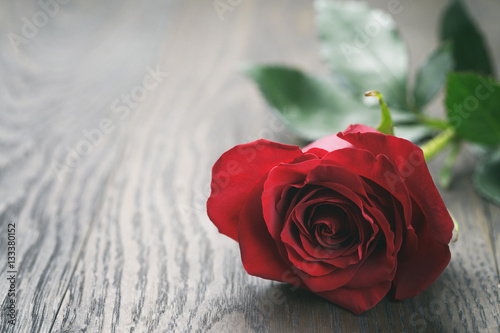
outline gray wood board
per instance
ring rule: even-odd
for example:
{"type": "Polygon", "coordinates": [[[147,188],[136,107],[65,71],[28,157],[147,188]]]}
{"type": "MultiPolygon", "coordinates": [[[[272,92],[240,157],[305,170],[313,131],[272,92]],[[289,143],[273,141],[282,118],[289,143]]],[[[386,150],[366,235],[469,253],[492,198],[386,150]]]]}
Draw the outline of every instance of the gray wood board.
{"type": "MultiPolygon", "coordinates": [[[[285,62],[315,73],[327,73],[318,56],[311,3],[303,1],[245,1],[225,13],[222,21],[210,1],[106,1],[73,1],[66,4],[16,53],[7,38],[2,39],[0,138],[0,235],[6,235],[7,222],[17,223],[18,319],[15,329],[2,318],[0,331],[11,332],[173,332],[235,332],[341,331],[346,332],[398,331],[447,332],[497,332],[500,326],[499,289],[500,210],[476,196],[469,178],[475,159],[466,151],[457,165],[457,177],[450,191],[440,190],[447,205],[461,225],[460,240],[452,245],[452,262],[435,284],[416,298],[399,302],[386,299],[359,317],[305,291],[292,291],[290,286],[248,276],[242,267],[237,243],[219,234],[204,212],[211,167],[222,152],[237,144],[262,137],[290,144],[303,144],[274,118],[253,85],[238,72],[244,63],[285,62]],[[54,171],[54,162],[64,164],[68,155],[89,140],[85,134],[99,128],[104,118],[114,127],[64,174],[54,171]],[[142,86],[144,78],[155,69],[163,73],[158,84],[126,115],[112,103],[142,86]]],[[[439,12],[446,1],[407,3],[401,14],[394,16],[410,43],[413,69],[436,44],[435,33],[439,12]]],[[[5,37],[10,31],[21,35],[22,17],[30,18],[41,9],[37,3],[2,3],[0,27],[5,37]]],[[[498,26],[494,13],[499,6],[484,0],[468,4],[490,38],[497,63],[499,58],[498,26]]],[[[3,309],[7,301],[7,279],[0,279],[0,298],[3,309]]],[[[431,163],[432,174],[437,175],[439,160],[431,163]]],[[[6,272],[6,258],[0,255],[0,268],[6,272]]],[[[442,106],[436,101],[431,112],[442,112],[442,106]]],[[[385,1],[376,1],[375,6],[386,8],[385,1]]],[[[6,238],[1,236],[0,247],[6,248],[6,238]]]]}

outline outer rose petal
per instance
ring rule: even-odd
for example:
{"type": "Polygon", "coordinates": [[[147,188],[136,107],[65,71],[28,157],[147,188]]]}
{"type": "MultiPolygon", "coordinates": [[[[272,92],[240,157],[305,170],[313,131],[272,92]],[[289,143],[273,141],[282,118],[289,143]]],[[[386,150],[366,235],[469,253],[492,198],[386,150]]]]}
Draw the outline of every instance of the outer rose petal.
{"type": "Polygon", "coordinates": [[[408,262],[399,264],[397,273],[394,281],[395,289],[395,299],[400,300],[416,296],[429,287],[439,276],[447,266],[451,258],[451,256],[448,245],[441,244],[436,242],[433,243],[429,237],[425,237],[423,242],[419,242],[418,249],[413,259],[408,262]]]}
{"type": "MultiPolygon", "coordinates": [[[[443,244],[436,240],[432,235],[429,223],[415,223],[415,230],[418,236],[418,243],[416,252],[409,259],[399,263],[397,272],[394,280],[395,290],[395,298],[400,300],[415,296],[430,286],[444,270],[450,261],[451,255],[449,249],[448,244],[443,244]]],[[[426,221],[420,209],[415,209],[414,221],[426,221]]]]}
{"type": "Polygon", "coordinates": [[[311,150],[311,152],[317,151],[317,149],[321,149],[330,152],[334,150],[353,147],[350,143],[342,139],[336,134],[332,134],[313,142],[302,149],[305,153],[311,150]]]}
{"type": "Polygon", "coordinates": [[[329,151],[319,148],[313,148],[315,147],[308,149],[307,152],[309,154],[313,154],[319,158],[321,158],[325,156],[329,151]]]}
{"type": "Polygon", "coordinates": [[[352,124],[354,125],[350,125],[344,132],[342,132],[343,135],[355,133],[377,133],[382,134],[373,128],[365,125],[357,124],[352,124]]]}
{"type": "Polygon", "coordinates": [[[298,146],[285,145],[261,139],[251,143],[239,145],[224,153],[215,164],[212,171],[211,195],[207,202],[207,209],[208,215],[211,220],[217,227],[220,233],[224,234],[236,240],[238,239],[237,229],[240,212],[252,189],[261,178],[266,175],[274,167],[282,162],[288,162],[303,154],[298,146]]]}
{"type": "MultiPolygon", "coordinates": [[[[329,152],[340,149],[345,148],[351,148],[355,146],[342,138],[339,134],[334,134],[324,137],[313,142],[302,149],[304,152],[308,152],[315,153],[320,150],[325,150],[329,152]]],[[[341,134],[362,133],[366,133],[368,132],[381,133],[373,128],[368,126],[356,124],[357,125],[351,125],[341,134]]],[[[318,154],[317,153],[318,157],[323,157],[325,154],[318,154]]]]}
{"type": "Polygon", "coordinates": [[[369,288],[353,288],[353,289],[345,287],[340,288],[330,291],[317,293],[322,297],[349,310],[358,315],[373,307],[387,294],[391,287],[391,282],[385,282],[369,288]]]}
{"type": "Polygon", "coordinates": [[[262,212],[261,195],[265,178],[263,178],[254,188],[249,195],[246,203],[241,212],[238,227],[238,235],[242,261],[245,270],[251,275],[258,276],[267,279],[283,281],[287,272],[291,270],[281,256],[274,240],[269,233],[262,212]]]}
{"type": "Polygon", "coordinates": [[[369,288],[375,285],[386,282],[391,283],[393,280],[397,267],[396,258],[392,256],[387,256],[383,248],[375,251],[361,264],[359,269],[351,281],[347,285],[346,287],[355,288],[369,288]]]}

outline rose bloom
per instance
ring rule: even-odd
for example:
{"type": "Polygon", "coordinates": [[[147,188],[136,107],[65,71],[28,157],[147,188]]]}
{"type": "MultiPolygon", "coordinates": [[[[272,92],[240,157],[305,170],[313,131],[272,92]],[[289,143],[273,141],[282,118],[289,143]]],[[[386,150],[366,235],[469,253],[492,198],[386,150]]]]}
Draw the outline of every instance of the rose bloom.
{"type": "Polygon", "coordinates": [[[399,300],[415,296],[430,286],[443,271],[450,260],[449,242],[452,236],[453,222],[429,174],[421,149],[409,141],[381,133],[364,125],[352,125],[345,132],[323,138],[303,148],[262,140],[237,146],[223,154],[213,167],[212,192],[207,204],[208,216],[221,232],[239,243],[244,268],[249,274],[268,279],[291,283],[314,293],[357,314],[373,307],[393,288],[393,296],[399,300]]]}

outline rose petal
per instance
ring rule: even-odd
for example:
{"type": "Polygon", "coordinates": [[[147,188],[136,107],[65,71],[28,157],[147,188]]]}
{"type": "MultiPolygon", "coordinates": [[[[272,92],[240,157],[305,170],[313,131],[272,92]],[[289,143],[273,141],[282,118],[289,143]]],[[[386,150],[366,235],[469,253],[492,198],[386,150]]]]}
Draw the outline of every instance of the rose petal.
{"type": "Polygon", "coordinates": [[[396,274],[397,264],[396,256],[388,256],[384,249],[379,249],[375,251],[361,264],[359,269],[348,284],[349,288],[363,288],[368,287],[385,282],[391,282],[396,274]]]}
{"type": "MultiPolygon", "coordinates": [[[[351,172],[376,183],[386,190],[399,201],[404,209],[405,221],[411,221],[411,200],[404,182],[395,166],[388,157],[381,155],[374,156],[371,152],[361,149],[341,149],[330,153],[322,159],[322,164],[326,164],[341,165],[349,168],[351,172]]],[[[368,133],[364,135],[373,134],[374,133],[368,133]]]]}
{"type": "Polygon", "coordinates": [[[453,223],[439,193],[436,188],[426,165],[424,157],[421,149],[409,141],[392,136],[388,136],[378,133],[346,133],[338,135],[339,137],[349,142],[354,146],[360,149],[365,149],[376,155],[382,154],[388,157],[397,167],[400,174],[404,177],[404,181],[408,191],[423,210],[426,219],[431,226],[433,237],[443,244],[448,244],[452,237],[453,223]]]}
{"type": "MultiPolygon", "coordinates": [[[[316,188],[316,189],[310,191],[310,194],[306,195],[298,202],[294,206],[290,214],[290,216],[297,225],[303,234],[308,236],[312,239],[314,238],[311,232],[313,226],[309,224],[309,220],[314,214],[317,207],[324,205],[329,205],[338,207],[351,205],[350,201],[340,196],[337,192],[329,191],[329,189],[316,188]],[[339,197],[331,197],[334,193],[339,197]]],[[[308,189],[305,187],[304,191],[308,189]]]]}
{"type": "MultiPolygon", "coordinates": [[[[451,255],[447,244],[443,244],[433,237],[433,231],[430,224],[426,222],[423,212],[419,209],[414,208],[413,224],[418,238],[418,243],[416,252],[404,261],[399,261],[397,272],[394,280],[395,290],[395,299],[405,299],[417,295],[430,286],[444,270],[450,261],[451,255]]],[[[413,244],[406,245],[406,241],[404,246],[412,246],[413,244]]]]}
{"type": "MultiPolygon", "coordinates": [[[[366,252],[368,247],[378,233],[379,227],[375,225],[371,217],[365,213],[361,200],[351,190],[339,184],[328,184],[336,190],[331,193],[342,193],[346,195],[335,198],[326,196],[323,198],[319,196],[319,193],[325,193],[325,191],[318,192],[305,203],[297,204],[293,212],[297,217],[299,228],[303,228],[302,226],[304,222],[300,221],[304,216],[305,208],[318,205],[331,204],[336,206],[345,210],[349,218],[351,236],[352,242],[343,245],[337,249],[326,249],[330,257],[321,259],[326,263],[334,265],[338,267],[345,267],[353,264],[359,262],[366,252]],[[358,212],[353,211],[353,205],[357,205],[358,212]]],[[[318,260],[317,256],[311,255],[311,250],[307,248],[308,243],[304,243],[296,245],[294,238],[282,237],[283,242],[289,242],[305,260],[318,260]]],[[[283,230],[287,230],[292,222],[287,221],[284,226],[283,230]]]]}
{"type": "Polygon", "coordinates": [[[343,132],[341,133],[344,135],[356,133],[376,133],[381,134],[380,132],[373,128],[372,127],[360,124],[352,124],[343,132]]]}
{"type": "Polygon", "coordinates": [[[247,144],[239,145],[224,153],[215,164],[212,171],[211,195],[207,202],[207,212],[212,222],[216,225],[220,232],[236,240],[237,236],[238,217],[245,202],[255,184],[274,167],[282,162],[288,162],[301,155],[302,151],[296,146],[285,145],[264,140],[260,140],[247,144]]]}
{"type": "MultiPolygon", "coordinates": [[[[412,213],[411,224],[408,228],[407,236],[402,251],[401,258],[405,261],[400,262],[394,283],[396,287],[396,298],[401,299],[411,297],[418,294],[430,286],[446,267],[450,259],[450,254],[448,244],[452,236],[453,222],[436,188],[427,168],[421,149],[407,140],[375,133],[353,134],[338,135],[360,149],[366,149],[375,154],[383,154],[396,163],[399,174],[404,177],[404,181],[409,192],[412,196],[412,209],[418,211],[412,213]],[[411,253],[415,245],[415,235],[419,238],[416,252],[411,257],[411,253]],[[412,226],[415,230],[413,235],[412,226]]],[[[404,220],[408,221],[406,215],[404,220]]]]}
{"type": "Polygon", "coordinates": [[[294,205],[292,206],[290,211],[288,215],[289,219],[285,224],[289,221],[295,223],[299,229],[302,234],[307,236],[313,239],[310,233],[310,227],[307,220],[308,216],[307,215],[312,214],[315,208],[314,202],[319,202],[323,203],[326,199],[326,195],[322,194],[326,191],[320,188],[313,188],[309,190],[309,188],[304,188],[298,193],[297,197],[301,197],[296,203],[294,200],[294,205]],[[302,197],[303,192],[307,194],[302,197]]]}
{"type": "Polygon", "coordinates": [[[313,149],[321,149],[330,152],[335,150],[344,148],[353,147],[352,144],[345,141],[336,134],[333,134],[322,138],[310,144],[303,148],[303,152],[309,152],[309,150],[314,151],[313,149]]]}
{"type": "Polygon", "coordinates": [[[276,167],[270,172],[264,185],[264,190],[262,196],[262,202],[264,218],[271,234],[275,239],[279,239],[281,231],[283,227],[284,219],[283,212],[278,211],[276,203],[280,200],[283,194],[283,189],[289,188],[290,184],[298,184],[298,186],[303,186],[306,177],[310,170],[320,163],[320,160],[316,159],[317,160],[308,160],[300,163],[292,164],[283,164],[276,167]]]}
{"type": "Polygon", "coordinates": [[[300,236],[303,247],[307,254],[314,258],[318,261],[322,261],[326,263],[330,264],[332,263],[328,261],[333,257],[337,257],[342,254],[343,249],[335,249],[326,247],[321,244],[311,242],[310,239],[301,235],[300,236]]]}
{"type": "Polygon", "coordinates": [[[391,287],[391,282],[385,282],[368,288],[353,288],[353,289],[345,287],[336,289],[331,291],[317,293],[318,295],[332,302],[341,306],[358,315],[375,306],[387,294],[391,287]]]}
{"type": "MultiPolygon", "coordinates": [[[[347,234],[335,239],[332,239],[327,242],[323,239],[315,235],[313,236],[307,235],[308,237],[301,234],[300,236],[304,251],[306,252],[303,258],[314,258],[314,260],[320,260],[329,264],[333,264],[337,267],[345,267],[359,261],[357,253],[355,253],[356,247],[352,248],[358,236],[357,233],[359,233],[356,226],[354,231],[349,230],[347,234]],[[355,237],[351,234],[355,232],[355,237]]],[[[352,220],[353,216],[350,216],[350,218],[348,229],[351,229],[352,220]]],[[[315,207],[312,208],[314,214],[315,207]]]]}
{"type": "Polygon", "coordinates": [[[400,250],[403,240],[403,236],[406,230],[406,223],[403,219],[403,214],[404,210],[400,202],[384,189],[382,187],[370,180],[365,180],[366,187],[366,191],[369,192],[368,199],[369,205],[383,212],[385,218],[388,222],[391,230],[394,235],[394,250],[396,254],[400,250]]]}
{"type": "Polygon", "coordinates": [[[313,154],[319,158],[321,159],[323,157],[327,154],[328,154],[329,151],[319,148],[313,148],[315,147],[308,149],[307,152],[309,154],[313,154]]]}
{"type": "Polygon", "coordinates": [[[447,266],[451,258],[450,250],[448,246],[435,241],[430,237],[426,237],[424,241],[419,241],[418,249],[413,258],[413,260],[398,264],[398,269],[394,280],[395,290],[395,298],[400,300],[416,296],[433,284],[434,282],[444,270],[447,266]]]}
{"type": "Polygon", "coordinates": [[[337,184],[342,185],[349,188],[351,192],[355,192],[356,194],[366,196],[366,192],[363,185],[360,177],[356,174],[352,172],[348,166],[331,165],[323,163],[324,164],[319,165],[312,170],[308,174],[306,182],[309,184],[313,184],[320,185],[327,187],[325,184],[337,184]]]}
{"type": "Polygon", "coordinates": [[[329,274],[325,276],[318,276],[318,277],[309,275],[301,276],[301,279],[304,283],[307,288],[316,293],[330,291],[347,285],[356,273],[359,268],[359,265],[351,265],[346,268],[342,269],[336,269],[329,274]]]}
{"type": "Polygon", "coordinates": [[[372,216],[373,220],[375,220],[377,225],[382,231],[381,233],[384,235],[385,239],[386,250],[388,255],[396,255],[395,250],[394,238],[395,239],[394,233],[391,229],[390,225],[385,216],[379,209],[368,206],[365,206],[367,213],[372,216]]]}
{"type": "Polygon", "coordinates": [[[336,267],[329,265],[324,262],[320,261],[310,261],[306,260],[296,251],[294,247],[292,247],[287,244],[285,244],[288,253],[288,257],[292,264],[303,272],[309,275],[317,277],[319,276],[323,276],[330,273],[336,269],[336,267]]]}
{"type": "Polygon", "coordinates": [[[242,262],[245,269],[249,274],[271,280],[283,281],[284,276],[289,269],[287,264],[283,259],[277,248],[274,240],[269,233],[263,218],[261,200],[260,199],[263,187],[264,178],[254,188],[249,195],[248,199],[241,212],[238,227],[238,236],[242,262]]]}

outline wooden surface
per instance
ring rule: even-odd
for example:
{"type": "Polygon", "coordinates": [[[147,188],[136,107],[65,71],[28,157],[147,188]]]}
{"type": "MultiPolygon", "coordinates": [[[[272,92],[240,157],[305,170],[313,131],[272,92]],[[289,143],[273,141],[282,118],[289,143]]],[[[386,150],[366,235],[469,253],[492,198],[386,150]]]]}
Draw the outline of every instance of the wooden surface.
{"type": "MultiPolygon", "coordinates": [[[[316,73],[327,73],[319,60],[310,1],[243,1],[220,19],[210,1],[72,1],[67,3],[16,50],[7,37],[10,31],[21,36],[24,23],[41,10],[39,2],[5,1],[0,6],[1,51],[0,112],[0,269],[1,332],[388,332],[498,332],[500,328],[500,308],[498,263],[500,256],[500,209],[480,199],[474,192],[469,178],[475,158],[466,151],[457,166],[457,178],[449,191],[441,190],[444,200],[461,225],[460,240],[452,245],[452,261],[441,277],[427,291],[412,299],[396,303],[387,299],[359,317],[304,291],[293,291],[290,286],[248,276],[241,265],[237,243],[217,233],[204,212],[211,167],[220,154],[234,145],[262,137],[290,144],[303,144],[274,119],[253,85],[238,72],[243,64],[258,62],[286,62],[316,73]],[[17,324],[9,325],[4,314],[8,292],[6,247],[8,223],[16,223],[17,250],[17,324]],[[159,71],[158,84],[125,116],[121,95],[139,91],[149,71],[159,71]],[[75,149],[84,149],[85,132],[94,133],[107,118],[110,131],[64,172],[58,171],[75,149]]],[[[410,43],[414,68],[436,44],[436,21],[446,0],[434,1],[402,1],[405,10],[395,18],[410,43]]],[[[483,0],[468,3],[492,43],[496,64],[500,64],[498,2],[483,0]]],[[[386,8],[386,1],[375,1],[376,7],[386,8]]],[[[440,163],[431,164],[434,176],[440,163]]],[[[438,101],[432,110],[442,112],[438,101]]]]}

